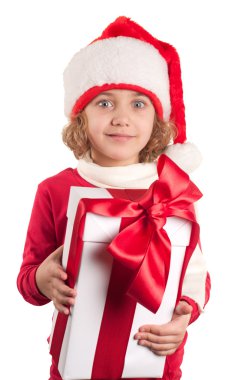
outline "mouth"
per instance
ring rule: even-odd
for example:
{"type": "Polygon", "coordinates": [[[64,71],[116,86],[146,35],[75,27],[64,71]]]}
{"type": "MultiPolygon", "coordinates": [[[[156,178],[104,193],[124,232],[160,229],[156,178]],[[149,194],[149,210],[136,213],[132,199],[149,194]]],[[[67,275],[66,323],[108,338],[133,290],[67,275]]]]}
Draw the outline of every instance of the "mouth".
{"type": "Polygon", "coordinates": [[[114,140],[121,141],[128,141],[134,138],[136,136],[132,135],[125,134],[119,133],[112,133],[110,134],[106,134],[106,136],[114,140]]]}

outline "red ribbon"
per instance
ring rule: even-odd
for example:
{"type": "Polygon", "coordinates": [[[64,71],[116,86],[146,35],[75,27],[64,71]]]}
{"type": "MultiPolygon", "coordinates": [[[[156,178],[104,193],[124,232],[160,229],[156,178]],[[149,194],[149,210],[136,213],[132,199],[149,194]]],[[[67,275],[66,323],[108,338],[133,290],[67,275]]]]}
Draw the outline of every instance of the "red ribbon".
{"type": "Polygon", "coordinates": [[[86,213],[90,212],[104,216],[123,217],[133,217],[133,222],[120,232],[109,245],[107,249],[114,258],[132,271],[129,281],[127,293],[145,307],[155,313],[160,306],[168,278],[170,262],[171,244],[169,237],[163,228],[167,217],[175,216],[197,223],[193,207],[193,203],[203,196],[198,188],[191,182],[189,176],[165,155],[161,155],[158,161],[157,168],[159,179],[154,182],[146,192],[140,201],[136,202],[125,199],[98,199],[82,198],[79,203],[75,219],[74,225],[78,226],[77,243],[73,234],[69,255],[67,271],[70,279],[69,286],[74,286],[77,276],[83,244],[83,233],[86,213]]]}

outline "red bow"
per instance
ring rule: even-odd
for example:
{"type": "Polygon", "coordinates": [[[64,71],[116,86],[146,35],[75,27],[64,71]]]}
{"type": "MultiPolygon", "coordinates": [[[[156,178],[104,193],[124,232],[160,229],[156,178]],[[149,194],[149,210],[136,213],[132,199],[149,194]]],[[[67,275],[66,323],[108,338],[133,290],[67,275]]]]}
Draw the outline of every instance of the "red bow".
{"type": "Polygon", "coordinates": [[[82,253],[83,244],[82,240],[86,211],[105,216],[122,217],[133,217],[133,222],[120,232],[109,245],[107,249],[113,256],[117,260],[132,271],[130,282],[127,293],[152,312],[156,312],[160,306],[167,282],[169,272],[171,248],[170,240],[163,228],[167,217],[175,216],[189,220],[197,224],[192,204],[202,196],[201,192],[190,180],[188,175],[177,166],[174,162],[164,155],[161,155],[158,161],[157,169],[159,178],[151,185],[139,202],[122,199],[95,199],[85,198],[81,199],[78,206],[74,224],[73,236],[71,241],[67,271],[74,287],[78,271],[80,258],[82,253]]]}

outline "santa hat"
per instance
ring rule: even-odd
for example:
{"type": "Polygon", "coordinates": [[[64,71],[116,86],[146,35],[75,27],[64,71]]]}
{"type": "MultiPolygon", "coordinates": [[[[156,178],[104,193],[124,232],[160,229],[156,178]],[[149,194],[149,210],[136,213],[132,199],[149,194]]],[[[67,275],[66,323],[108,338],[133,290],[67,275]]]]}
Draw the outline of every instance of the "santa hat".
{"type": "Polygon", "coordinates": [[[91,100],[101,92],[111,89],[128,89],[143,93],[150,98],[160,119],[166,121],[172,120],[176,124],[177,134],[174,143],[183,144],[186,140],[186,127],[180,64],[179,57],[174,47],[155,38],[140,26],[129,18],[123,16],[118,18],[105,29],[100,37],[74,55],[64,72],[65,104],[65,113],[67,117],[72,117],[82,110],[91,100]]]}

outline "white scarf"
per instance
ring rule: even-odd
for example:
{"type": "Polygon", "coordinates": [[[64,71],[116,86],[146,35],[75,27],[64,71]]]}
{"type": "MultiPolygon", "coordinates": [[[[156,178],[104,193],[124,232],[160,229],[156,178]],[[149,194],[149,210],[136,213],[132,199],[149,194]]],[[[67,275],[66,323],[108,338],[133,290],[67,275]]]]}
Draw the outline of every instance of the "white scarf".
{"type": "MultiPolygon", "coordinates": [[[[90,183],[101,188],[127,188],[132,189],[136,188],[141,189],[146,189],[158,178],[157,171],[157,162],[147,163],[139,163],[125,166],[109,167],[105,167],[95,164],[88,155],[85,159],[80,159],[78,162],[77,170],[80,176],[90,183]]],[[[195,168],[199,166],[201,160],[201,156],[197,148],[192,143],[188,143],[184,144],[175,144],[168,147],[165,153],[170,158],[185,171],[188,173],[192,172],[195,168]]]]}
{"type": "Polygon", "coordinates": [[[96,164],[88,161],[84,159],[80,159],[78,163],[77,170],[81,177],[90,183],[101,188],[130,188],[128,189],[141,188],[146,189],[158,178],[157,173],[157,168],[156,163],[141,163],[124,166],[112,167],[103,167],[96,164]]]}

